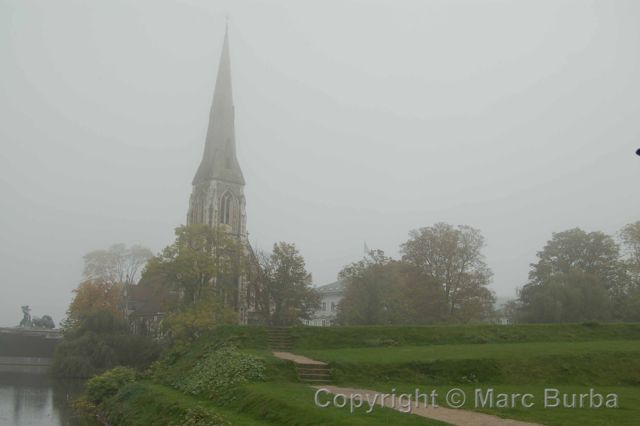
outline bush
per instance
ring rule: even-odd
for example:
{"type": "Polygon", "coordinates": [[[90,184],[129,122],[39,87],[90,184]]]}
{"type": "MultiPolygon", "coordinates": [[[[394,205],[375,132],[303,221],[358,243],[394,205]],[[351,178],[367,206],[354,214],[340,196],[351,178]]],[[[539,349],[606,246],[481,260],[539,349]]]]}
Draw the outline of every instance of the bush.
{"type": "Polygon", "coordinates": [[[53,366],[53,371],[57,376],[66,377],[88,378],[120,365],[141,369],[145,368],[160,355],[160,345],[149,337],[132,335],[125,323],[107,312],[97,312],[80,319],[69,331],[65,330],[64,337],[55,350],[53,366]]]}
{"type": "Polygon", "coordinates": [[[117,367],[89,380],[86,385],[86,391],[87,399],[94,404],[98,404],[117,393],[119,389],[128,383],[134,382],[136,379],[136,373],[133,369],[125,367],[117,367]]]}
{"type": "Polygon", "coordinates": [[[240,352],[234,347],[229,345],[210,352],[198,361],[184,379],[172,384],[177,389],[190,394],[214,399],[220,397],[222,393],[238,385],[252,381],[265,380],[265,367],[263,361],[256,357],[240,352]]]}

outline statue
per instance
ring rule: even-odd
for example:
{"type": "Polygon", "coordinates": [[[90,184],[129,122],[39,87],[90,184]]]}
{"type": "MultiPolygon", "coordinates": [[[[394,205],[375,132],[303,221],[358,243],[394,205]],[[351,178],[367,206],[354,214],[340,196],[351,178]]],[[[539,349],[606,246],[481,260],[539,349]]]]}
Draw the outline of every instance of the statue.
{"type": "Polygon", "coordinates": [[[22,306],[23,318],[18,326],[23,327],[33,327],[38,328],[51,329],[55,328],[55,324],[53,320],[50,315],[45,315],[41,318],[37,317],[31,317],[30,312],[31,310],[27,304],[26,306],[22,306]]]}
{"type": "Polygon", "coordinates": [[[29,313],[31,310],[28,305],[26,305],[21,307],[23,314],[23,318],[18,326],[23,327],[30,327],[33,325],[30,313],[29,313]]]}
{"type": "Polygon", "coordinates": [[[55,328],[55,325],[52,319],[49,315],[45,315],[41,318],[35,317],[33,319],[33,326],[39,328],[51,329],[55,328]]]}

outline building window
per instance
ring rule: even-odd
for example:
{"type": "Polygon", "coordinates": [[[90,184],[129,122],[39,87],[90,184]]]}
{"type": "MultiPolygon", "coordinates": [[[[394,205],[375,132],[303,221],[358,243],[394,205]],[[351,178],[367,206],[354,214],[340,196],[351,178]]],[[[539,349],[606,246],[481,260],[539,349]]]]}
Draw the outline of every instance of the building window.
{"type": "Polygon", "coordinates": [[[331,302],[331,311],[334,312],[336,311],[337,305],[333,302],[331,302]]]}
{"type": "Polygon", "coordinates": [[[321,310],[324,311],[328,310],[326,308],[326,302],[322,302],[321,306],[321,310]]]}
{"type": "Polygon", "coordinates": [[[232,195],[228,192],[223,195],[220,204],[220,211],[219,216],[221,224],[231,224],[231,213],[232,195]]]}

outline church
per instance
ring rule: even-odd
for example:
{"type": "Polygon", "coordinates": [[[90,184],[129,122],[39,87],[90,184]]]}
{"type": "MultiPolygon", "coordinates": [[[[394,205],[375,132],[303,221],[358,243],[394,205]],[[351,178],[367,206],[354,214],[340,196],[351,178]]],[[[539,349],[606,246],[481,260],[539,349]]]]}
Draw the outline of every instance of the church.
{"type": "MultiPolygon", "coordinates": [[[[228,27],[225,33],[208,125],[203,156],[192,182],[192,189],[186,221],[187,225],[204,224],[211,226],[220,226],[240,242],[250,257],[254,255],[248,240],[246,225],[246,207],[244,193],[245,181],[236,154],[234,115],[228,33],[228,27]]],[[[237,280],[237,296],[235,306],[240,324],[247,324],[249,320],[249,295],[246,277],[240,276],[237,280]]]]}
{"type": "MultiPolygon", "coordinates": [[[[246,206],[244,192],[245,181],[236,154],[235,131],[228,30],[226,28],[210,113],[203,155],[192,182],[192,188],[186,220],[187,225],[200,224],[220,227],[237,240],[250,258],[255,260],[255,255],[248,241],[248,234],[246,228],[246,206]]],[[[135,329],[142,329],[153,334],[158,332],[159,323],[166,313],[164,307],[174,298],[168,291],[162,291],[152,282],[147,283],[141,282],[131,289],[127,302],[129,316],[135,329]]],[[[233,302],[240,324],[258,323],[252,293],[246,275],[234,278],[237,282],[237,294],[233,302]]]]}

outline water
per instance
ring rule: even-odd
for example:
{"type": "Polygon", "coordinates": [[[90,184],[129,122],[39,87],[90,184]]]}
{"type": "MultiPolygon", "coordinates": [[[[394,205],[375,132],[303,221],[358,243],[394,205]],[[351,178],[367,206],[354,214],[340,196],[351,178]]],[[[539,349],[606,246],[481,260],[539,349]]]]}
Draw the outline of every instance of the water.
{"type": "Polygon", "coordinates": [[[45,374],[17,374],[1,373],[0,378],[0,426],[74,426],[83,424],[75,415],[70,405],[71,400],[81,395],[83,385],[81,381],[74,381],[54,379],[45,374]]]}

